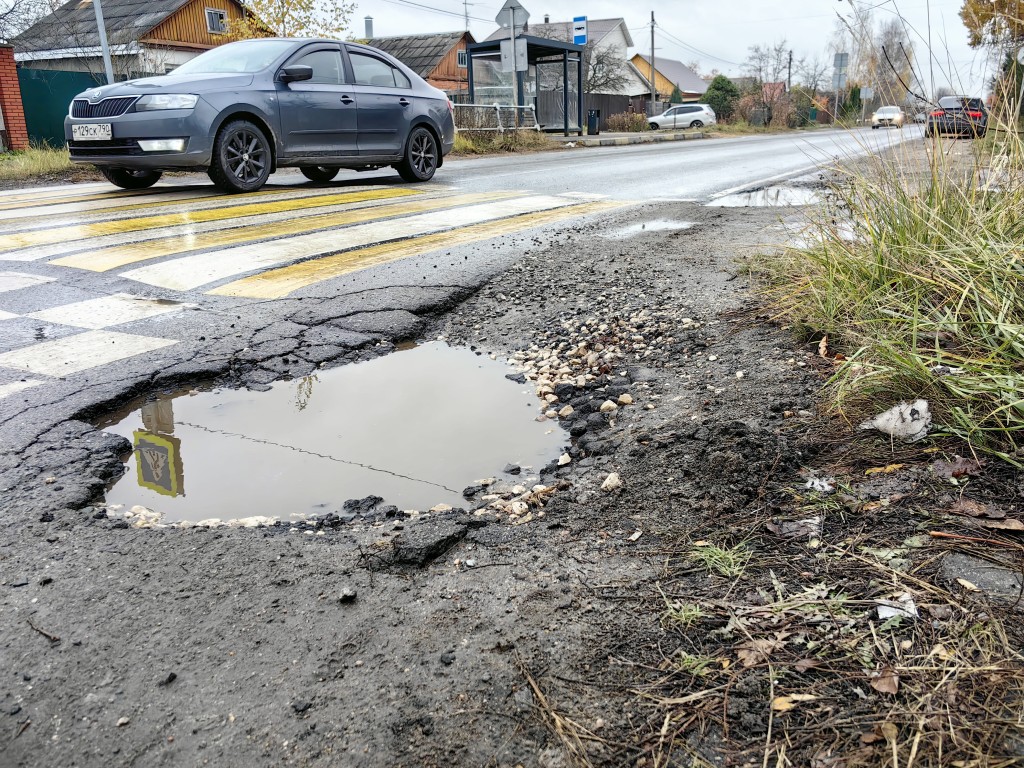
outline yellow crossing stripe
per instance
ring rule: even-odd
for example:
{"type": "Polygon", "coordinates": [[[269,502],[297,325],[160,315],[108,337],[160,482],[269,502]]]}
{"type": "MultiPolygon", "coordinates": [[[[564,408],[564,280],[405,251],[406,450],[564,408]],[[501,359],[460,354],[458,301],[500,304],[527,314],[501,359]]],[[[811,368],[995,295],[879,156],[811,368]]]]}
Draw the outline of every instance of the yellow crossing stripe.
{"type": "Polygon", "coordinates": [[[278,201],[225,207],[112,221],[67,226],[44,230],[5,235],[0,243],[0,252],[15,250],[27,247],[73,241],[105,235],[126,233],[187,224],[209,222],[279,212],[291,211],[378,199],[388,199],[420,194],[414,190],[402,188],[386,188],[360,192],[294,198],[278,201]]]}
{"type": "Polygon", "coordinates": [[[617,208],[627,203],[603,201],[571,206],[472,225],[457,230],[419,237],[397,243],[390,243],[358,249],[295,264],[237,280],[208,291],[207,295],[268,299],[282,298],[304,287],[349,273],[405,258],[421,255],[430,251],[486,240],[509,233],[546,224],[567,218],[617,208]]]}
{"type": "Polygon", "coordinates": [[[60,258],[49,263],[62,266],[102,272],[138,262],[207,249],[214,249],[302,234],[319,230],[456,207],[518,196],[518,192],[493,192],[440,197],[404,203],[390,203],[354,210],[308,216],[299,219],[184,236],[156,239],[124,246],[114,246],[60,258]]]}

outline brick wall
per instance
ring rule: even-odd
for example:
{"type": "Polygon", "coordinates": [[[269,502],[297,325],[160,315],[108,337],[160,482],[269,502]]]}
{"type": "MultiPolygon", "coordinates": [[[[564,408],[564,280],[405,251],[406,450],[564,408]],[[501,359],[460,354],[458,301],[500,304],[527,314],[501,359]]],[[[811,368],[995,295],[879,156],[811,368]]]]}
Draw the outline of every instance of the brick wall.
{"type": "Polygon", "coordinates": [[[4,144],[7,149],[18,150],[27,149],[29,145],[18,76],[15,64],[13,46],[0,44],[0,108],[2,112],[5,131],[4,144]]]}

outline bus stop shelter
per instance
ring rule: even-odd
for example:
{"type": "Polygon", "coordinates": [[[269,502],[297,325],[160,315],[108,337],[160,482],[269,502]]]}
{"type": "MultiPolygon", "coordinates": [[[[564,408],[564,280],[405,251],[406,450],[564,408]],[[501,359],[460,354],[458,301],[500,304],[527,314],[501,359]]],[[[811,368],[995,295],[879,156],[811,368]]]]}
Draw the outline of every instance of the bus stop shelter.
{"type": "MultiPolygon", "coordinates": [[[[562,97],[563,131],[565,136],[571,135],[569,95],[571,82],[576,86],[576,124],[579,135],[583,135],[583,58],[584,46],[550,39],[520,34],[516,39],[526,41],[527,61],[533,73],[536,93],[542,91],[542,72],[550,71],[561,64],[560,76],[562,97]],[[570,79],[570,63],[575,63],[576,69],[574,81],[570,79]]],[[[502,40],[491,40],[467,45],[467,77],[470,103],[475,103],[474,58],[500,60],[502,40]]],[[[525,82],[530,72],[515,72],[514,98],[517,106],[525,106],[525,82]]]]}

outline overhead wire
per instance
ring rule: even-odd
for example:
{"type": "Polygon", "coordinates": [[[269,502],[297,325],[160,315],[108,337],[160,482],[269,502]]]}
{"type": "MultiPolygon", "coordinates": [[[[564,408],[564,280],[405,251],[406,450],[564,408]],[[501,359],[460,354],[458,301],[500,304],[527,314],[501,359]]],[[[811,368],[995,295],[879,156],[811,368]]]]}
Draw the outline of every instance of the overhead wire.
{"type": "MultiPolygon", "coordinates": [[[[408,6],[417,8],[431,12],[456,17],[460,19],[466,19],[468,17],[463,12],[454,11],[438,8],[409,0],[383,0],[383,2],[401,6],[408,6]]],[[[493,23],[493,19],[487,19],[470,15],[469,14],[468,18],[474,20],[487,23],[493,23]]]]}

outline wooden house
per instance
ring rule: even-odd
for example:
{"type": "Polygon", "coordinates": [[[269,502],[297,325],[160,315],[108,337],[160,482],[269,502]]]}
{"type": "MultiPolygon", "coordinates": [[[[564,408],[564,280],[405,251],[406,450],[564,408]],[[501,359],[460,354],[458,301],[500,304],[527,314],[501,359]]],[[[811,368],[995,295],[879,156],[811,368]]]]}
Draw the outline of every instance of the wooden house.
{"type": "Polygon", "coordinates": [[[370,38],[364,42],[393,56],[418,74],[431,85],[452,94],[468,90],[467,63],[467,45],[476,42],[468,31],[446,33],[370,38]]]}
{"type": "MultiPolygon", "coordinates": [[[[683,102],[691,102],[700,101],[707,89],[708,83],[689,67],[678,61],[656,56],[654,63],[654,77],[657,96],[661,100],[668,101],[677,86],[681,93],[683,102]]],[[[637,75],[642,84],[641,90],[629,95],[643,97],[651,94],[651,62],[648,56],[638,53],[630,60],[631,67],[637,75]]]]}

